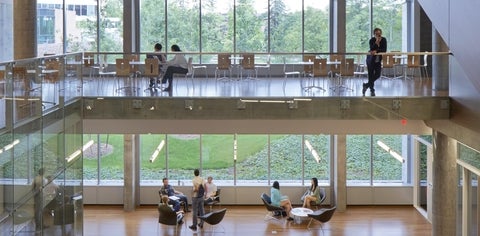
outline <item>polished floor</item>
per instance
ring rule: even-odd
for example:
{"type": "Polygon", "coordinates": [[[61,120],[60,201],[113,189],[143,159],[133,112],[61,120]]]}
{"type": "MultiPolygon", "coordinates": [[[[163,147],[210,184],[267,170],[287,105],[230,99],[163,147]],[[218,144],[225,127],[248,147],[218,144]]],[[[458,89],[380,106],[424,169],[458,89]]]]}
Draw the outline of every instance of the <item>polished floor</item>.
{"type": "MultiPolygon", "coordinates": [[[[83,93],[84,96],[120,96],[161,97],[251,97],[318,97],[341,96],[362,96],[362,83],[368,82],[365,76],[356,77],[332,78],[327,77],[321,78],[295,77],[297,78],[288,77],[284,86],[285,81],[283,77],[275,77],[241,78],[234,76],[230,79],[224,79],[206,78],[201,75],[192,79],[179,75],[174,78],[174,86],[170,93],[161,91],[161,89],[148,89],[148,78],[139,77],[134,79],[118,79],[111,77],[102,77],[84,78],[83,93]]],[[[448,95],[448,91],[438,91],[432,90],[432,80],[429,78],[412,77],[408,77],[390,78],[382,77],[376,81],[375,86],[376,92],[376,96],[389,97],[414,96],[444,96],[448,95]]],[[[365,96],[371,96],[368,90],[365,96]]]]}
{"type": "MultiPolygon", "coordinates": [[[[316,229],[307,229],[308,219],[303,220],[300,224],[290,221],[265,220],[266,210],[264,206],[220,206],[228,209],[222,222],[213,228],[217,235],[246,235],[250,236],[265,235],[291,235],[300,236],[305,235],[314,236],[318,235],[333,236],[418,236],[431,235],[432,226],[413,206],[349,206],[345,212],[335,212],[331,220],[321,227],[321,223],[317,222],[312,223],[311,227],[316,229]]],[[[185,218],[186,222],[175,230],[175,226],[162,225],[158,223],[158,212],[155,206],[142,206],[132,212],[124,212],[122,206],[93,206],[87,205],[84,209],[84,236],[113,235],[117,236],[170,235],[212,235],[212,226],[205,224],[204,228],[194,232],[187,227],[192,221],[191,213],[187,213],[185,218]]]]}

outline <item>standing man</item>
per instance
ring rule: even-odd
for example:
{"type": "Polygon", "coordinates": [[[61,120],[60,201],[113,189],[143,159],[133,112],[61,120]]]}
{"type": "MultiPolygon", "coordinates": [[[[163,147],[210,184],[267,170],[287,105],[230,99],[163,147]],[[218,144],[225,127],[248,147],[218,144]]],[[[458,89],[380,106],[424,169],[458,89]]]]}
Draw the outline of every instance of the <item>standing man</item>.
{"type": "Polygon", "coordinates": [[[373,32],[374,36],[369,41],[369,48],[370,46],[369,54],[367,57],[366,62],[368,70],[368,83],[363,83],[362,95],[365,96],[366,89],[370,88],[371,96],[375,96],[374,82],[381,76],[381,72],[382,64],[381,65],[382,55],[375,55],[378,53],[382,53],[387,51],[387,42],[386,38],[382,37],[382,30],[379,28],[375,28],[373,32]]]}
{"type": "MultiPolygon", "coordinates": [[[[192,225],[188,227],[195,232],[197,229],[197,219],[200,214],[200,216],[204,215],[204,201],[205,187],[205,183],[202,177],[200,177],[198,169],[194,169],[194,177],[192,180],[193,187],[192,202],[193,213],[192,218],[192,225]]],[[[201,228],[203,228],[203,221],[202,219],[198,225],[201,228]]]]}

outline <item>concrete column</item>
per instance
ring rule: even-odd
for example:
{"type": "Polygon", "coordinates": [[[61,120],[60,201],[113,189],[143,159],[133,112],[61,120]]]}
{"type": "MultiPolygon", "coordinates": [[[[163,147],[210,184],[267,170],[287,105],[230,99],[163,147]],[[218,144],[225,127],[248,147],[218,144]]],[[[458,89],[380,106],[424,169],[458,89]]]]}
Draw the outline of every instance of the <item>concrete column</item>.
{"type": "Polygon", "coordinates": [[[135,135],[129,134],[125,134],[124,137],[124,211],[134,211],[137,204],[137,192],[138,182],[136,173],[138,168],[137,167],[137,163],[135,156],[136,145],[135,139],[135,135]]]}
{"type": "Polygon", "coordinates": [[[346,0],[330,0],[330,25],[332,26],[330,29],[330,34],[332,37],[333,42],[330,43],[330,52],[346,53],[346,24],[345,26],[346,18],[346,0]]]}
{"type": "Polygon", "coordinates": [[[332,139],[333,141],[333,148],[334,152],[333,169],[332,169],[334,173],[333,178],[333,193],[329,195],[334,197],[331,200],[331,204],[337,206],[337,211],[342,212],[346,211],[347,200],[346,185],[346,135],[334,135],[332,139]]]}
{"type": "Polygon", "coordinates": [[[13,29],[14,39],[13,46],[14,44],[14,60],[20,59],[36,57],[36,22],[37,0],[13,0],[13,11],[14,25],[13,29]]]}
{"type": "Polygon", "coordinates": [[[456,214],[457,210],[456,206],[457,188],[457,175],[456,168],[457,146],[457,142],[453,139],[435,130],[433,132],[433,144],[434,156],[432,164],[433,185],[432,190],[432,236],[445,236],[456,235],[456,214]]]}
{"type": "MultiPolygon", "coordinates": [[[[445,55],[439,56],[432,56],[432,89],[435,91],[449,91],[449,56],[445,55]]],[[[441,36],[436,29],[432,26],[432,52],[447,52],[450,50],[445,42],[441,36]]]]}

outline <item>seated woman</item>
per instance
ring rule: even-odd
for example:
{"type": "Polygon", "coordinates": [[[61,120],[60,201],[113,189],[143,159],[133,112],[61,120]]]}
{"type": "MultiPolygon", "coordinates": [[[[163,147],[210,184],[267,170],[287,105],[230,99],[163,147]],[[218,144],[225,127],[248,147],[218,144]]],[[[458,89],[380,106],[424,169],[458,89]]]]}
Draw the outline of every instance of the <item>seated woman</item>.
{"type": "Polygon", "coordinates": [[[306,194],[303,200],[303,207],[305,208],[309,208],[311,207],[310,203],[313,202],[317,202],[315,203],[320,204],[320,190],[318,187],[318,179],[314,177],[314,178],[311,179],[311,186],[309,190],[307,196],[306,194]]]}
{"type": "Polygon", "coordinates": [[[180,47],[175,44],[171,46],[171,50],[176,53],[173,59],[168,61],[167,64],[168,66],[162,80],[162,84],[164,84],[168,81],[168,87],[162,90],[168,92],[172,92],[173,73],[174,74],[176,73],[181,74],[187,74],[188,72],[188,63],[186,59],[183,54],[181,54],[177,52],[181,52],[180,47]]]}
{"type": "Polygon", "coordinates": [[[178,209],[173,209],[175,208],[171,205],[168,205],[169,197],[165,195],[163,195],[162,198],[162,204],[169,206],[172,210],[176,212],[177,216],[177,220],[178,224],[182,224],[183,222],[184,212],[178,209]]]}
{"type": "MultiPolygon", "coordinates": [[[[284,208],[288,216],[289,216],[290,212],[292,209],[292,205],[290,201],[287,196],[282,196],[280,191],[279,188],[279,182],[275,180],[271,189],[271,203],[274,207],[275,206],[284,208]]],[[[293,218],[292,217],[288,217],[287,220],[293,220],[293,218]]]]}

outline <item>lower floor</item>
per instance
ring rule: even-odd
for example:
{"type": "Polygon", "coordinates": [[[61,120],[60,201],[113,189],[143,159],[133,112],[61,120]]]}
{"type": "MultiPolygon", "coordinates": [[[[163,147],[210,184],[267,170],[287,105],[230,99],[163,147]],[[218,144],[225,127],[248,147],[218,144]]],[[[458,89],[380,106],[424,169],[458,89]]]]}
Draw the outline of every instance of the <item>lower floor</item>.
{"type": "MultiPolygon", "coordinates": [[[[223,208],[227,208],[224,219],[213,228],[216,232],[225,232],[221,235],[292,235],[298,236],[307,235],[320,235],[331,236],[335,235],[378,236],[388,235],[393,236],[417,236],[431,235],[432,226],[413,206],[349,206],[347,211],[343,212],[336,211],[330,220],[322,226],[321,222],[313,221],[308,230],[309,218],[301,219],[302,221],[266,220],[267,209],[263,206],[242,206],[222,205],[214,207],[214,211],[223,208]]],[[[158,223],[159,214],[156,206],[142,206],[131,212],[125,212],[122,206],[111,206],[85,205],[84,210],[84,236],[111,235],[121,236],[126,235],[175,235],[175,226],[162,225],[158,223]]],[[[203,229],[198,229],[196,234],[187,227],[193,222],[191,212],[184,217],[184,224],[177,227],[177,235],[212,235],[212,230],[212,226],[205,223],[203,229]]]]}

